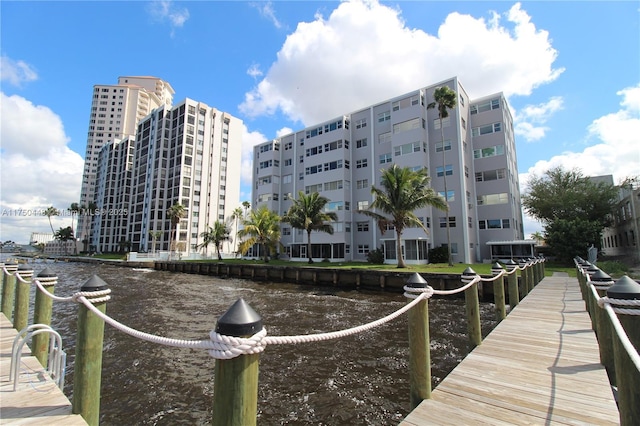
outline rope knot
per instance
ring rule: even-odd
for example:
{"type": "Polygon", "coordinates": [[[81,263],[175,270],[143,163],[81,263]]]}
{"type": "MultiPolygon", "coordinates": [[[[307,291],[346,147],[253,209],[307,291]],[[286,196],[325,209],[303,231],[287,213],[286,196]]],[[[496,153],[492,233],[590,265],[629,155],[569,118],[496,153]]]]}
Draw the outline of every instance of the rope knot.
{"type": "Polygon", "coordinates": [[[111,289],[104,290],[91,292],[77,292],[72,295],[71,300],[76,303],[82,303],[83,299],[93,304],[107,302],[110,298],[109,294],[111,293],[111,289]]]}
{"type": "Polygon", "coordinates": [[[416,287],[404,286],[403,288],[405,292],[404,295],[407,298],[411,299],[415,299],[421,295],[421,294],[425,294],[425,298],[431,298],[435,292],[431,286],[423,287],[416,287]]]}
{"type": "Polygon", "coordinates": [[[214,331],[210,332],[211,347],[208,352],[213,358],[220,359],[231,359],[241,355],[261,353],[267,345],[264,339],[267,334],[266,329],[264,328],[252,336],[247,338],[222,335],[214,331]]]}

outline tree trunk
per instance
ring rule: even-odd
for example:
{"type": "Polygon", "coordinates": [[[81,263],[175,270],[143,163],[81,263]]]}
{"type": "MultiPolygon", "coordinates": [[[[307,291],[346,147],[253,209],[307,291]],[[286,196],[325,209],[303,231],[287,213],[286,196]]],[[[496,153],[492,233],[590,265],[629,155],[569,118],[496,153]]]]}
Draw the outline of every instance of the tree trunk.
{"type": "Polygon", "coordinates": [[[310,239],[311,231],[307,231],[308,236],[307,249],[308,263],[310,264],[314,263],[312,256],[311,249],[311,243],[310,239]]]}
{"type": "Polygon", "coordinates": [[[402,230],[396,228],[396,245],[397,257],[398,261],[397,266],[399,268],[406,268],[406,266],[402,255],[401,238],[401,234],[402,230]]]}

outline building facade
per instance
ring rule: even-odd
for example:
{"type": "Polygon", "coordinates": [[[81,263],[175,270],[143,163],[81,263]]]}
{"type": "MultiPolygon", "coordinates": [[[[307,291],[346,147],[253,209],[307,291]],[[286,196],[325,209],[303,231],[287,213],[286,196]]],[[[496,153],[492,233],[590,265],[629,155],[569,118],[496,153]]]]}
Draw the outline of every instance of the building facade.
{"type": "MultiPolygon", "coordinates": [[[[177,251],[186,256],[199,252],[211,252],[215,247],[201,248],[203,239],[200,235],[217,221],[227,222],[231,228],[234,223],[230,219],[239,202],[240,182],[237,175],[241,165],[242,139],[242,120],[189,98],[173,107],[161,106],[139,121],[135,138],[119,141],[104,147],[99,157],[97,197],[98,211],[92,230],[93,238],[100,252],[117,251],[124,242],[128,249],[137,252],[162,251],[177,251]],[[173,204],[181,204],[185,209],[185,215],[173,233],[167,211],[173,204]]],[[[225,249],[229,254],[232,250],[230,242],[225,249]]],[[[235,236],[235,228],[230,234],[235,236]]]]}
{"type": "Polygon", "coordinates": [[[448,201],[449,213],[429,207],[414,212],[429,230],[428,235],[420,228],[405,229],[402,240],[406,263],[427,263],[429,249],[448,244],[446,227],[449,222],[453,262],[472,263],[490,258],[489,241],[523,239],[523,226],[512,119],[505,97],[500,93],[471,101],[456,77],[443,82],[414,91],[256,146],[254,152],[252,199],[254,209],[264,205],[283,216],[291,204],[289,197],[297,197],[298,191],[306,193],[319,192],[330,200],[326,208],[337,213],[333,234],[312,233],[312,254],[306,253],[306,234],[283,223],[281,229],[282,240],[287,255],[295,259],[304,258],[365,261],[368,252],[377,248],[384,249],[386,261],[395,263],[395,230],[389,228],[382,233],[373,220],[357,211],[368,209],[373,201],[371,185],[380,186],[381,170],[394,164],[415,169],[427,167],[431,180],[431,186],[448,201]],[[457,105],[441,123],[436,109],[427,108],[437,87],[448,85],[458,96],[457,105]]]}
{"type": "MultiPolygon", "coordinates": [[[[82,183],[80,199],[80,206],[88,207],[95,202],[95,196],[97,180],[98,156],[103,146],[111,141],[124,139],[128,137],[135,137],[139,120],[145,117],[154,109],[164,105],[171,107],[174,91],[170,84],[156,77],[138,76],[119,77],[117,85],[95,85],[93,89],[82,183]]],[[[91,231],[91,223],[93,219],[91,215],[83,215],[79,217],[76,235],[87,244],[91,231]]]]}
{"type": "Polygon", "coordinates": [[[640,229],[640,186],[637,181],[619,187],[618,198],[616,205],[612,213],[613,225],[603,231],[602,248],[605,255],[610,256],[626,258],[635,262],[640,261],[640,246],[638,243],[638,233],[640,229]]]}

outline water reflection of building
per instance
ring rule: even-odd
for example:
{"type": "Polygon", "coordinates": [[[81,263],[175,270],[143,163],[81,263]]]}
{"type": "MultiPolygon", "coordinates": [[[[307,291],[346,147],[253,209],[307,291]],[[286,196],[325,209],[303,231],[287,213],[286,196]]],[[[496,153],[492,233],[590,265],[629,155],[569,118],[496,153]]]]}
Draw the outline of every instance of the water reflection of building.
{"type": "MultiPolygon", "coordinates": [[[[446,223],[450,224],[452,253],[454,262],[470,263],[491,258],[487,241],[523,240],[523,224],[512,117],[502,93],[471,100],[457,78],[452,79],[414,91],[278,138],[254,147],[254,159],[252,204],[254,208],[265,205],[282,215],[291,205],[287,194],[319,192],[330,200],[327,208],[337,213],[339,219],[333,225],[335,234],[313,233],[312,257],[317,259],[348,260],[365,260],[369,251],[382,247],[387,261],[395,262],[395,231],[391,228],[382,233],[371,219],[356,211],[368,208],[372,202],[371,185],[380,186],[381,169],[395,163],[402,167],[420,168],[427,167],[431,178],[431,186],[448,200],[450,209],[448,214],[430,207],[415,212],[429,230],[428,236],[419,228],[405,229],[402,242],[407,263],[425,263],[429,249],[447,244],[446,223]],[[437,109],[427,109],[436,88],[445,84],[458,93],[458,104],[440,124],[437,109]]],[[[306,233],[283,224],[280,229],[287,254],[293,258],[306,258],[306,233]]]]}
{"type": "Polygon", "coordinates": [[[166,212],[174,203],[185,206],[185,216],[178,225],[175,235],[176,250],[186,255],[197,252],[203,239],[200,235],[217,221],[228,221],[231,228],[235,223],[229,220],[239,200],[240,184],[238,176],[241,164],[242,134],[242,121],[226,113],[191,99],[186,99],[174,107],[164,106],[156,109],[139,121],[135,137],[115,141],[100,150],[97,170],[96,201],[97,206],[92,231],[92,239],[99,252],[140,251],[164,251],[169,250],[172,226],[166,212]]]}

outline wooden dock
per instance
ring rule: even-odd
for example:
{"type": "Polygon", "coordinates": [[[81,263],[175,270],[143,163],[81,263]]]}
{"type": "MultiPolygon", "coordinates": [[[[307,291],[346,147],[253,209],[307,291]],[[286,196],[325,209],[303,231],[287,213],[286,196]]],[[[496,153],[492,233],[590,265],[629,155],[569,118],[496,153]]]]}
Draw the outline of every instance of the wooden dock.
{"type": "Polygon", "coordinates": [[[35,357],[30,356],[30,351],[25,345],[18,374],[19,375],[18,386],[14,392],[14,383],[9,381],[11,360],[11,352],[13,341],[17,333],[4,314],[0,313],[0,425],[59,425],[63,426],[88,425],[81,416],[72,414],[71,403],[46,372],[35,357]]]}
{"type": "Polygon", "coordinates": [[[554,276],[545,278],[535,288],[489,335],[482,344],[473,350],[432,392],[432,399],[425,400],[405,418],[401,425],[509,425],[589,424],[606,425],[619,424],[619,414],[605,369],[600,363],[598,344],[582,299],[577,278],[554,276]]]}

